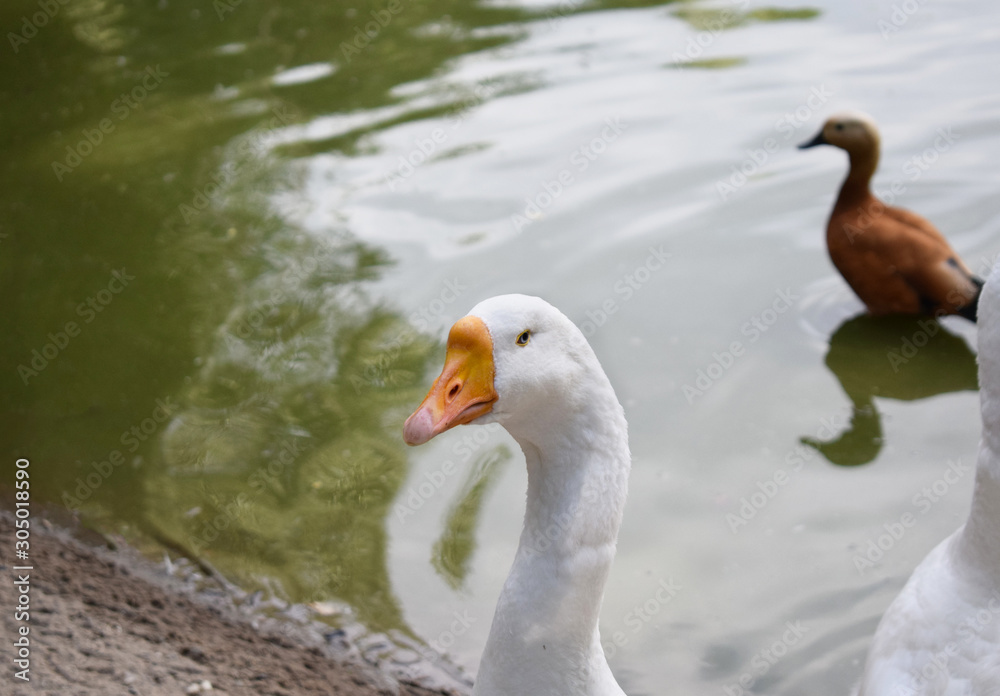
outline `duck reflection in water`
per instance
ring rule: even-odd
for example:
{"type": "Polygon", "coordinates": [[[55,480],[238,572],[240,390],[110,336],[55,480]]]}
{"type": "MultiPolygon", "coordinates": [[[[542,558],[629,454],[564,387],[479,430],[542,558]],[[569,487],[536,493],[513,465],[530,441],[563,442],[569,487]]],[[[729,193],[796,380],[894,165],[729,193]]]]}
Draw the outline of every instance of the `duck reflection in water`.
{"type": "Polygon", "coordinates": [[[824,441],[810,437],[799,438],[802,443],[814,448],[834,464],[848,466],[867,464],[878,456],[883,443],[881,418],[875,403],[875,397],[911,401],[951,392],[978,389],[976,358],[966,341],[949,331],[935,319],[927,317],[897,316],[876,317],[866,313],[846,320],[832,336],[825,363],[837,378],[851,402],[852,411],[849,427],[835,439],[824,441]]]}

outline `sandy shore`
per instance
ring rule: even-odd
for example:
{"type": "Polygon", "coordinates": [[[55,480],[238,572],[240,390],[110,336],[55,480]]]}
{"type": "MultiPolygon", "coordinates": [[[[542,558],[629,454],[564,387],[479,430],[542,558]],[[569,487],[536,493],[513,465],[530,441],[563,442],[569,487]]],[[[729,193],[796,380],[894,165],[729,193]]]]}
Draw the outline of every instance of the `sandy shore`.
{"type": "Polygon", "coordinates": [[[0,649],[3,666],[0,693],[21,696],[51,695],[56,696],[176,696],[191,693],[275,696],[399,694],[405,696],[456,693],[452,690],[433,690],[395,679],[356,658],[336,630],[318,631],[308,625],[252,615],[232,601],[232,589],[214,581],[184,579],[183,573],[168,573],[168,564],[154,564],[127,547],[111,550],[101,536],[91,533],[88,539],[40,519],[32,519],[30,550],[29,620],[17,616],[19,571],[13,570],[14,527],[12,514],[0,511],[0,545],[4,580],[0,585],[4,637],[0,649]],[[22,626],[29,626],[30,683],[17,679],[13,644],[22,626]]]}

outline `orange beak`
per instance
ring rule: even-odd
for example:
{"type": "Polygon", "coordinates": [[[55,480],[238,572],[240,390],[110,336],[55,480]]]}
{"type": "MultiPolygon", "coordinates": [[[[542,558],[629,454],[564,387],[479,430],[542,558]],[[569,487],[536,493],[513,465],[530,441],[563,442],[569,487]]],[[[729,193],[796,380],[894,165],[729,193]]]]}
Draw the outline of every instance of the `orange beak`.
{"type": "Polygon", "coordinates": [[[493,344],[486,325],[479,317],[466,316],[454,324],[449,334],[444,368],[420,406],[405,422],[403,434],[407,445],[420,445],[454,426],[466,424],[491,411],[498,397],[494,387],[495,366],[493,360],[493,344]]]}

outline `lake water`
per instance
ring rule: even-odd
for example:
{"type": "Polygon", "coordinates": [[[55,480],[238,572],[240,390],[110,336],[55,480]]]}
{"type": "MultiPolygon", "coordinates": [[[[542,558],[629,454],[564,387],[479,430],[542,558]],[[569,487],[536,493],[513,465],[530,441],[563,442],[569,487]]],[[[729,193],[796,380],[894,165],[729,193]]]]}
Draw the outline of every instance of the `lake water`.
{"type": "Polygon", "coordinates": [[[266,7],[236,1],[128,3],[73,0],[50,16],[22,0],[0,8],[4,32],[0,252],[6,298],[3,449],[32,459],[36,499],[67,503],[94,525],[189,550],[245,587],[265,589],[290,601],[341,606],[339,618],[432,645],[473,675],[520,531],[526,477],[520,452],[502,431],[461,427],[416,450],[404,447],[399,429],[441,367],[446,328],[481,299],[508,291],[542,295],[584,328],[626,408],[634,457],[631,490],[600,625],[612,667],[628,694],[703,693],[845,694],[857,678],[877,620],[918,561],[966,516],[980,428],[971,324],[869,319],[827,259],[823,229],[847,160],[834,148],[795,151],[835,109],[864,108],[882,124],[883,156],[874,185],[935,222],[973,269],[984,276],[1000,249],[995,163],[1000,159],[1000,8],[983,0],[813,3],[703,2],[289,2],[266,7]]]}

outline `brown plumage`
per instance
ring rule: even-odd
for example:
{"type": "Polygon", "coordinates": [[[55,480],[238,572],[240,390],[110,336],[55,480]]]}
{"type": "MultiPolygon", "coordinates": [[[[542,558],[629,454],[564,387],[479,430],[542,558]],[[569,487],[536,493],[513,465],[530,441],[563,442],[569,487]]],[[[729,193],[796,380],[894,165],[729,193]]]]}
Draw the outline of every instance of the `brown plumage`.
{"type": "Polygon", "coordinates": [[[869,184],[878,164],[880,139],[876,125],[869,116],[859,113],[842,113],[829,118],[815,139],[798,146],[802,149],[822,144],[834,145],[846,151],[850,159],[850,168],[833,209],[827,228],[827,244],[831,260],[857,295],[874,315],[897,314],[958,314],[974,321],[982,280],[974,276],[943,236],[929,221],[907,210],[886,205],[871,193],[869,184]]]}

